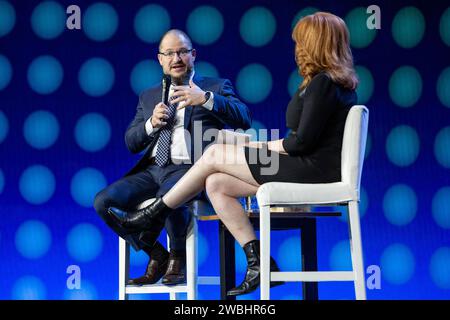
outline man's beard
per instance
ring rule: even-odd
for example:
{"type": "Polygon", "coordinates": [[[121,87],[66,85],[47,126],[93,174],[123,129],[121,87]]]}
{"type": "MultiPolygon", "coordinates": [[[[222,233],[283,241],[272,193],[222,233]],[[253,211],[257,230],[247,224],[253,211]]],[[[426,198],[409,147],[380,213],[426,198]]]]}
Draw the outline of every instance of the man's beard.
{"type": "Polygon", "coordinates": [[[187,67],[186,73],[185,73],[180,77],[172,77],[171,79],[173,84],[174,83],[176,85],[188,85],[189,83],[189,81],[193,72],[193,69],[189,67],[187,67]]]}

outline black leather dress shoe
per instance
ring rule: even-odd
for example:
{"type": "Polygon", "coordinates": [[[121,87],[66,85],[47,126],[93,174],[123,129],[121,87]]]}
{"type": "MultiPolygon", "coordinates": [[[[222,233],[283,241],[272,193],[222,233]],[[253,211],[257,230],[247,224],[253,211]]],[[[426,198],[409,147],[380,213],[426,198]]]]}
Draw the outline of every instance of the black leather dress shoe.
{"type": "Polygon", "coordinates": [[[186,261],[185,257],[175,257],[171,256],[169,258],[167,270],[162,279],[162,284],[167,285],[175,285],[187,282],[186,281],[186,261]]]}
{"type": "Polygon", "coordinates": [[[168,259],[166,259],[161,262],[151,259],[150,260],[147,266],[145,274],[143,276],[133,279],[128,280],[127,285],[137,285],[141,286],[142,285],[153,284],[159,281],[166,271],[168,263],[168,259]]]}

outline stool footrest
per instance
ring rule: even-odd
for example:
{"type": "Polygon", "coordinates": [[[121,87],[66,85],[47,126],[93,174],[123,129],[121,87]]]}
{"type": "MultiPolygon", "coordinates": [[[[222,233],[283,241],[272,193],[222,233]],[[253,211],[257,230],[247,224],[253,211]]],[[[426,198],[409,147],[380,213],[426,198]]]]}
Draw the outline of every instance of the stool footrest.
{"type": "Polygon", "coordinates": [[[324,272],[326,271],[318,272],[271,272],[271,281],[277,281],[300,282],[308,282],[331,281],[355,281],[355,276],[353,271],[342,271],[324,272]]]}
{"type": "MultiPolygon", "coordinates": [[[[135,285],[127,285],[125,288],[125,294],[135,294],[156,293],[174,293],[187,292],[188,288],[187,284],[183,284],[171,286],[167,286],[159,282],[155,284],[139,286],[135,285]]],[[[200,276],[197,280],[197,285],[220,285],[220,276],[200,276]]]]}
{"type": "Polygon", "coordinates": [[[172,293],[187,292],[187,286],[186,284],[170,286],[167,286],[160,283],[155,283],[157,284],[139,286],[133,285],[127,285],[125,288],[125,293],[128,294],[136,294],[157,293],[172,293]]]}

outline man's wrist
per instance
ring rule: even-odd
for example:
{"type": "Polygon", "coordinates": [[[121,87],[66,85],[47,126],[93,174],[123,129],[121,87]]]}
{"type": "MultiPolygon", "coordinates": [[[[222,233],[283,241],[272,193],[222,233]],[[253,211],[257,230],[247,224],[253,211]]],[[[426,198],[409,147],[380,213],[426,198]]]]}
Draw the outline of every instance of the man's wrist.
{"type": "Polygon", "coordinates": [[[206,91],[204,94],[204,102],[201,104],[203,105],[207,103],[211,97],[211,93],[210,91],[206,91]]]}
{"type": "Polygon", "coordinates": [[[213,109],[214,103],[214,94],[210,91],[206,91],[205,94],[205,101],[202,105],[202,106],[210,111],[213,109]]]}
{"type": "Polygon", "coordinates": [[[152,120],[153,116],[151,117],[146,121],[145,125],[146,133],[149,135],[156,132],[159,129],[157,128],[152,124],[152,120]]]}

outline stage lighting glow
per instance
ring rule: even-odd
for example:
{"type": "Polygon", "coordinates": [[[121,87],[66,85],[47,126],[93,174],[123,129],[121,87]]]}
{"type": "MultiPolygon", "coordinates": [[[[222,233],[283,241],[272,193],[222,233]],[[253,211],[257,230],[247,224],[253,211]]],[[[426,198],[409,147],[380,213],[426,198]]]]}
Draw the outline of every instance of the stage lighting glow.
{"type": "Polygon", "coordinates": [[[95,169],[91,168],[83,168],[76,173],[73,177],[71,183],[71,195],[75,202],[84,207],[89,208],[93,206],[95,195],[100,191],[106,187],[107,183],[106,179],[103,174],[99,171],[95,169]]]}
{"type": "Polygon", "coordinates": [[[441,17],[440,24],[440,35],[443,42],[448,46],[450,46],[450,7],[444,11],[444,12],[441,17]]]}
{"type": "Polygon", "coordinates": [[[345,17],[345,21],[349,30],[350,36],[350,43],[352,47],[357,48],[364,48],[370,45],[374,40],[377,34],[377,29],[367,29],[367,21],[368,15],[365,7],[358,7],[351,10],[345,17]]]}
{"type": "Polygon", "coordinates": [[[75,129],[75,138],[78,145],[84,150],[90,152],[95,152],[100,150],[105,147],[108,143],[110,139],[111,133],[111,127],[108,120],[100,114],[96,113],[88,113],[81,117],[77,122],[75,129]]]}
{"type": "Polygon", "coordinates": [[[420,142],[419,137],[415,129],[409,126],[404,125],[400,125],[392,129],[387,138],[386,145],[386,152],[389,159],[392,163],[396,165],[401,167],[405,167],[413,164],[416,160],[419,154],[420,150],[420,142]]]}
{"type": "Polygon", "coordinates": [[[35,58],[29,66],[27,76],[30,87],[36,92],[43,95],[52,93],[58,89],[63,79],[63,69],[59,61],[55,58],[51,56],[46,55],[35,58]]]}
{"type": "Polygon", "coordinates": [[[363,66],[355,66],[355,70],[360,81],[356,90],[358,98],[358,104],[366,104],[370,99],[373,93],[374,89],[374,80],[372,74],[369,69],[363,66]]]}
{"type": "Polygon", "coordinates": [[[224,21],[221,13],[215,8],[211,6],[200,6],[193,10],[190,14],[187,20],[186,28],[188,33],[194,42],[203,45],[209,45],[213,43],[219,39],[223,31],[224,27],[224,21]]]}
{"type": "Polygon", "coordinates": [[[51,232],[47,226],[43,223],[39,221],[35,220],[28,220],[20,225],[15,235],[15,243],[17,251],[24,257],[30,259],[37,259],[43,257],[47,253],[50,248],[52,240],[51,232]]]}
{"type": "Polygon", "coordinates": [[[277,255],[276,261],[281,270],[288,271],[301,270],[301,245],[299,236],[291,236],[283,240],[279,247],[277,251],[276,250],[277,255]]]}
{"type": "Polygon", "coordinates": [[[433,281],[439,288],[447,290],[450,289],[450,268],[448,267],[450,264],[450,247],[441,247],[435,251],[431,259],[430,266],[429,268],[431,277],[433,281]]]}
{"type": "Polygon", "coordinates": [[[71,290],[67,289],[64,292],[63,300],[97,300],[98,298],[97,290],[95,286],[89,281],[83,278],[80,285],[80,289],[75,289],[71,290]]]}
{"type": "Polygon", "coordinates": [[[425,32],[425,19],[421,11],[414,7],[410,6],[411,7],[406,7],[398,11],[392,23],[392,34],[394,39],[399,46],[405,48],[412,48],[419,44],[423,37],[425,32]]]}
{"type": "Polygon", "coordinates": [[[295,292],[293,293],[289,293],[285,295],[282,296],[280,300],[302,300],[302,295],[299,293],[295,293],[295,292]]]}
{"type": "Polygon", "coordinates": [[[22,174],[20,178],[19,185],[20,192],[23,198],[28,202],[32,204],[38,205],[42,204],[46,202],[53,196],[55,189],[56,184],[54,175],[47,167],[40,165],[32,165],[25,170],[22,174]]]}
{"type": "Polygon", "coordinates": [[[33,30],[36,34],[38,36],[45,39],[53,39],[59,36],[64,30],[66,26],[66,15],[65,10],[62,5],[56,2],[52,1],[46,1],[39,4],[33,11],[31,18],[31,25],[33,30]]]}
{"type": "Polygon", "coordinates": [[[288,91],[290,96],[293,97],[295,93],[299,88],[299,87],[303,80],[303,77],[300,76],[298,72],[298,71],[297,67],[296,69],[292,71],[289,77],[288,82],[288,91]]]}
{"type": "Polygon", "coordinates": [[[5,139],[8,133],[9,129],[9,122],[6,116],[3,111],[0,110],[0,143],[2,143],[5,139]]]}
{"type": "MultiPolygon", "coordinates": [[[[368,206],[369,202],[369,198],[367,192],[365,188],[361,186],[360,191],[359,213],[359,217],[362,218],[364,217],[367,211],[368,206]]],[[[348,215],[346,211],[344,211],[339,219],[344,222],[348,222],[348,215]]]]}
{"type": "Polygon", "coordinates": [[[203,245],[199,246],[198,247],[198,265],[199,267],[204,265],[204,263],[207,263],[210,256],[210,249],[208,241],[209,241],[204,235],[202,232],[198,232],[198,243],[200,243],[203,245]]]}
{"type": "Polygon", "coordinates": [[[218,78],[219,76],[219,74],[217,68],[212,64],[207,62],[201,61],[203,62],[196,62],[195,67],[195,71],[200,75],[206,77],[214,77],[218,78]]]}
{"type": "Polygon", "coordinates": [[[2,170],[0,168],[0,194],[2,194],[4,189],[5,181],[4,174],[2,170]]]}
{"type": "Polygon", "coordinates": [[[40,110],[36,111],[29,115],[25,121],[23,131],[24,136],[29,145],[37,149],[45,149],[50,147],[54,144],[57,139],[59,135],[60,130],[58,121],[56,117],[51,113],[47,111],[40,110]]]}
{"type": "Polygon", "coordinates": [[[2,90],[7,87],[11,80],[13,71],[12,72],[12,67],[9,61],[4,55],[0,55],[0,90],[2,90]]]}
{"type": "Polygon", "coordinates": [[[35,276],[23,276],[15,281],[12,289],[11,298],[13,300],[42,300],[46,299],[47,290],[43,281],[35,276]]]}
{"type": "Polygon", "coordinates": [[[414,67],[406,66],[402,66],[395,71],[391,76],[389,83],[389,91],[392,101],[396,104],[401,107],[411,107],[417,102],[421,95],[422,91],[422,79],[420,74],[414,67]]]}
{"type": "Polygon", "coordinates": [[[82,223],[77,225],[70,230],[67,237],[66,243],[67,249],[71,257],[77,261],[82,263],[89,262],[97,258],[97,256],[101,253],[103,245],[103,240],[101,234],[96,227],[90,224],[86,223],[82,223]]]}
{"type": "MultiPolygon", "coordinates": [[[[264,133],[266,132],[260,132],[260,130],[265,130],[266,126],[261,122],[256,120],[252,120],[252,124],[251,128],[245,131],[246,134],[251,134],[250,141],[264,141],[273,140],[264,133]]],[[[270,133],[271,132],[267,133],[270,134],[270,133]]]]}
{"type": "Polygon", "coordinates": [[[245,43],[251,46],[256,47],[261,47],[269,43],[272,39],[275,33],[276,29],[276,20],[272,12],[267,9],[263,7],[254,7],[245,12],[245,13],[242,17],[240,23],[240,34],[245,43]]]}
{"type": "Polygon", "coordinates": [[[130,249],[130,265],[135,266],[142,266],[147,264],[149,256],[142,250],[138,251],[135,251],[133,247],[131,251],[130,249]]]}
{"type": "Polygon", "coordinates": [[[450,67],[446,67],[441,73],[438,80],[437,85],[437,94],[442,104],[450,108],[450,67]]]}
{"type": "Polygon", "coordinates": [[[270,92],[272,88],[272,76],[269,70],[264,66],[260,64],[253,63],[248,65],[241,69],[237,77],[236,86],[240,96],[245,100],[250,103],[259,103],[266,99],[270,92]]]}
{"type": "Polygon", "coordinates": [[[169,30],[171,22],[169,13],[165,8],[159,5],[155,4],[150,4],[141,8],[136,15],[134,21],[134,28],[137,36],[143,41],[147,43],[157,43],[165,32],[169,30]]]}
{"type": "Polygon", "coordinates": [[[105,94],[110,91],[114,84],[115,78],[115,74],[114,69],[110,63],[106,60],[101,58],[92,58],[88,60],[81,66],[78,77],[80,87],[87,95],[95,97],[101,96],[105,94]]]}
{"type": "Polygon", "coordinates": [[[414,190],[410,187],[404,184],[397,184],[390,187],[385,194],[383,200],[383,208],[384,214],[387,220],[392,224],[398,226],[404,226],[412,222],[416,215],[417,211],[417,202],[418,204],[417,196],[414,190]]]}
{"type": "Polygon", "coordinates": [[[349,240],[342,240],[337,243],[332,247],[330,255],[329,260],[330,269],[336,271],[352,271],[352,264],[349,240]]]}
{"type": "Polygon", "coordinates": [[[450,127],[446,127],[442,129],[441,129],[437,135],[435,139],[434,146],[434,152],[436,159],[442,166],[446,168],[450,168],[450,127]]]}
{"type": "Polygon", "coordinates": [[[384,279],[390,283],[396,285],[401,285],[406,283],[410,280],[414,273],[415,269],[415,258],[410,249],[410,248],[405,245],[399,243],[395,243],[387,247],[383,252],[380,259],[381,269],[382,270],[381,274],[384,279]]]}
{"type": "Polygon", "coordinates": [[[109,4],[100,2],[91,5],[87,8],[83,14],[82,24],[82,28],[88,38],[94,41],[104,41],[110,39],[115,33],[118,27],[119,21],[117,13],[114,8],[109,4]]]}
{"type": "Polygon", "coordinates": [[[450,195],[450,187],[447,186],[442,188],[437,192],[433,198],[432,203],[432,211],[433,217],[436,223],[441,227],[445,229],[450,229],[450,201],[449,203],[450,195]]]}
{"type": "Polygon", "coordinates": [[[301,18],[305,17],[305,16],[313,14],[319,11],[320,10],[314,7],[306,7],[298,12],[294,18],[291,25],[292,30],[301,18]]]}
{"type": "Polygon", "coordinates": [[[14,8],[9,2],[0,0],[0,37],[4,36],[10,32],[14,26],[16,20],[16,16],[14,8]]]}
{"type": "Polygon", "coordinates": [[[143,91],[161,82],[162,74],[161,67],[157,61],[151,60],[144,60],[136,64],[131,73],[130,79],[130,83],[132,88],[136,95],[140,95],[143,91]]]}

